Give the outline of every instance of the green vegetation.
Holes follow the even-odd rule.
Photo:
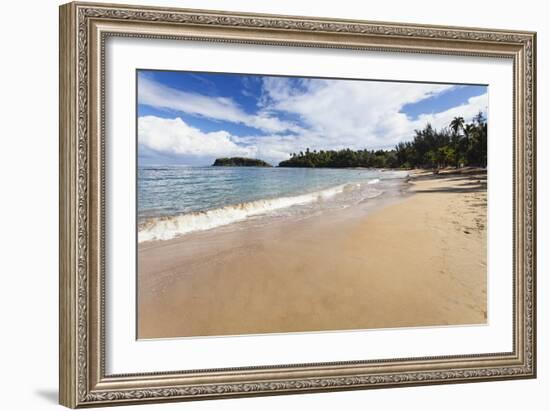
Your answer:
[[[399,143],[393,150],[355,150],[345,149],[336,151],[332,150],[310,151],[308,147],[305,152],[292,153],[290,159],[280,162],[278,167],[305,167],[334,168],[357,167],[394,168],[441,168],[451,166],[457,167],[464,166],[478,166],[485,167],[487,163],[487,121],[481,112],[466,124],[463,117],[455,117],[447,127],[441,130],[434,129],[429,123],[421,130],[415,130],[415,135],[412,141]]]
[[[247,167],[273,167],[265,161],[259,159],[255,159],[239,157],[231,157],[229,158],[219,158],[214,161],[213,166],[226,166]]]

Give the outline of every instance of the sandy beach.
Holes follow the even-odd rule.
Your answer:
[[[471,324],[483,324],[487,321],[486,272],[486,174],[477,170],[449,171],[435,175],[430,172],[414,172],[406,188],[406,194],[370,209],[348,210],[291,222],[282,222],[239,230],[214,230],[191,234],[172,240],[139,243],[138,257],[138,338],[157,338],[270,333]]]

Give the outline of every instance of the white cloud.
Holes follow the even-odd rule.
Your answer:
[[[338,147],[384,147],[391,146],[407,137],[414,129],[413,121],[400,111],[404,105],[414,103],[448,90],[454,86],[445,85],[412,83],[408,84],[389,82],[346,81],[336,80],[301,80],[298,89],[302,92],[296,92],[291,80],[284,78],[264,78],[264,103],[273,109],[296,114],[309,126],[309,130],[323,136],[325,148]]]
[[[349,148],[356,149],[391,148],[401,141],[411,140],[414,136],[414,130],[423,128],[429,121],[437,130],[447,126],[454,116],[463,116],[467,122],[480,111],[487,112],[488,94],[470,98],[466,103],[441,112],[421,115],[414,119],[401,112],[405,105],[415,103],[449,90],[455,86],[431,84],[303,79],[291,79],[279,77],[265,77],[257,115],[245,114],[231,99],[208,97],[171,89],[148,80],[140,79],[140,101],[157,107],[173,109],[214,119],[249,125],[264,131],[263,135],[235,136],[223,130],[213,133],[204,133],[178,118],[171,120],[151,116],[139,118],[139,142],[153,150],[169,153],[202,156],[244,156],[261,158],[275,164],[289,157],[289,153],[303,151],[308,147],[312,150]],[[276,117],[286,113],[298,118],[303,126],[299,127]]]
[[[292,131],[296,132],[301,130],[297,125],[270,116],[265,110],[253,115],[246,113],[238,104],[228,97],[212,97],[171,88],[154,81],[141,74],[138,85],[138,103],[157,108],[183,112],[193,115],[241,124],[267,132],[277,133],[287,131]]]
[[[427,122],[431,123],[434,128],[440,129],[448,126],[451,121],[454,117],[462,116],[466,122],[470,122],[474,116],[478,114],[480,111],[486,113],[488,109],[488,94],[486,93],[482,95],[469,98],[467,103],[454,107],[445,111],[433,114],[421,114],[416,122],[418,128],[422,128]]]
[[[405,105],[415,103],[450,90],[456,86],[438,84],[354,81],[303,79],[299,81],[283,78],[266,77],[263,84],[264,88],[261,103],[263,107],[298,115],[307,126],[308,131],[300,135],[299,142],[293,150],[313,149],[368,148],[392,148],[397,142],[413,139],[415,129],[421,129],[429,122],[438,129],[448,126],[454,116],[462,116],[468,121],[480,111],[486,112],[488,101],[487,94],[470,98],[466,103],[438,113],[424,114],[415,119],[411,119],[401,111]]]
[[[256,147],[247,147],[236,144],[235,138],[225,131],[221,131],[205,133],[196,128],[192,127],[187,124],[180,118],[168,119],[152,116],[143,116],[138,119],[138,138],[139,144],[158,152],[168,154],[175,154],[202,157],[241,156],[253,157],[256,153]]]

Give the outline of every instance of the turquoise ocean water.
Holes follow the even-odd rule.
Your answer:
[[[403,171],[386,171],[371,169],[328,169],[294,168],[230,167],[147,166],[140,166],[138,170],[137,197],[138,207],[138,240],[142,241],[171,239],[192,232],[212,229],[252,219],[258,220],[272,216],[307,216],[327,209],[346,208],[358,203],[376,198],[398,186],[408,174]]]

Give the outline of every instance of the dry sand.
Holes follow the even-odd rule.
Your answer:
[[[486,324],[486,175],[472,169],[461,173],[416,173],[410,181],[411,195],[365,214],[348,212],[330,216],[314,217],[298,222],[285,222],[230,232],[204,232],[172,240],[140,244],[138,263],[138,338],[153,338],[402,327],[471,324]]]

